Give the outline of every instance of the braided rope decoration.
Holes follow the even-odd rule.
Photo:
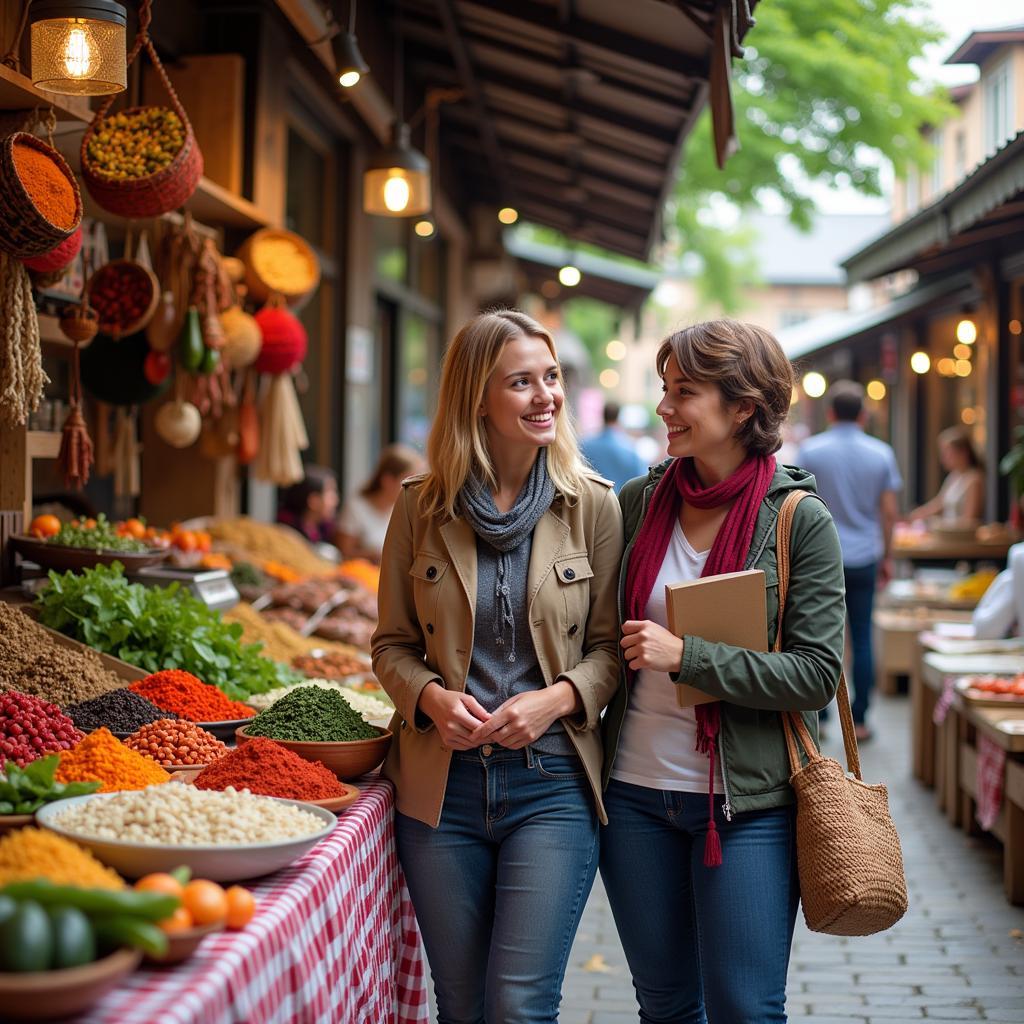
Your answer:
[[[28,272],[20,261],[0,252],[0,308],[5,314],[0,320],[0,427],[13,427],[25,424],[30,413],[37,408],[49,379],[43,370],[39,327]]]

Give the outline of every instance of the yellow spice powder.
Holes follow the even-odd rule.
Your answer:
[[[117,873],[101,864],[91,853],[72,842],[53,833],[34,827],[26,827],[10,832],[0,840],[0,888],[13,882],[44,878],[56,884],[72,885],[85,888],[125,889],[126,885]]]
[[[171,776],[156,763],[124,745],[107,728],[100,728],[90,734],[71,750],[61,753],[56,777],[57,781],[66,782],[95,780],[101,783],[100,793],[142,789],[149,785],[167,782]]]

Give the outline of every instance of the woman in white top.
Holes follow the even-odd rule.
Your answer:
[[[342,510],[339,523],[339,546],[345,559],[364,558],[379,562],[388,525],[393,507],[402,489],[402,480],[425,471],[426,463],[420,454],[405,445],[391,444],[382,451],[373,475],[361,489],[348,497]]]
[[[984,516],[985,494],[985,474],[979,457],[966,430],[959,427],[951,427],[940,434],[938,439],[941,465],[948,473],[939,491],[931,500],[914,510],[910,515],[911,520],[939,517],[945,522],[980,522]]]

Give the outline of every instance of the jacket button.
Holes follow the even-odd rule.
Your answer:
[[[432,623],[428,623],[426,627],[428,634],[433,634],[434,632],[434,627]]]
[[[564,571],[564,578],[568,580],[574,579],[576,574],[572,568],[566,568]]]
[[[434,579],[437,575],[437,570],[435,566],[430,566],[426,571],[426,577],[429,579]]]
[[[568,636],[574,636],[578,631],[578,624],[573,624],[568,631]]]

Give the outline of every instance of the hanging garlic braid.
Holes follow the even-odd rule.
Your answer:
[[[0,251],[0,426],[9,427],[23,425],[38,405],[49,379],[42,368],[39,325],[27,269],[19,261]]]

